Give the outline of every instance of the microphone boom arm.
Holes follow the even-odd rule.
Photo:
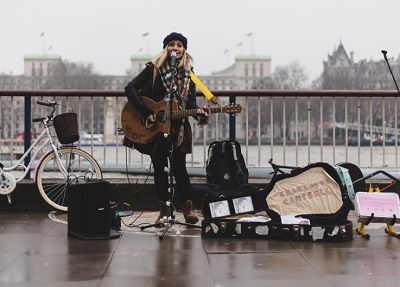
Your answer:
[[[388,67],[391,74],[397,90],[400,95],[400,91],[397,83],[391,68],[386,55],[387,53],[387,51],[385,50],[381,50],[382,53],[386,62]]]

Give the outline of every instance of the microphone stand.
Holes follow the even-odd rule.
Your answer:
[[[395,78],[389,63],[386,55],[387,53],[387,51],[385,50],[383,50],[381,51],[383,55],[388,67],[391,74],[397,90],[400,95],[400,91]]]
[[[161,135],[166,139],[168,138],[169,142],[169,146],[168,159],[169,166],[166,166],[166,171],[168,171],[169,175],[168,191],[170,195],[169,201],[165,203],[170,206],[171,213],[164,223],[164,229],[159,237],[160,240],[164,238],[164,237],[168,231],[173,225],[177,224],[195,228],[201,228],[201,226],[193,224],[181,222],[175,219],[174,210],[172,203],[174,191],[174,184],[172,168],[173,164],[174,140],[172,136],[173,130],[173,120],[172,116],[173,112],[173,103],[175,90],[174,87],[174,80],[177,75],[177,64],[175,60],[175,65],[172,65],[171,68],[172,75],[171,76],[171,82],[167,93],[164,99],[166,103],[166,107],[163,118],[163,122],[169,121],[169,135],[167,134]],[[158,226],[158,224],[151,224],[149,225],[140,227],[142,231],[147,228],[152,227]]]

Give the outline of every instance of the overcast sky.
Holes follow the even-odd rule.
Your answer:
[[[23,56],[27,54],[40,54],[43,49],[43,39],[40,35],[44,31],[45,49],[51,53],[60,54],[64,60],[92,62],[96,71],[102,74],[114,74],[123,75],[128,68],[130,55],[141,53],[155,54],[161,50],[163,38],[172,31],[179,31],[188,37],[188,50],[195,59],[195,70],[200,74],[205,74],[222,69],[233,62],[235,56],[252,53],[271,56],[273,69],[278,65],[284,65],[296,59],[302,64],[312,80],[322,72],[322,63],[338,44],[341,39],[347,51],[354,51],[355,60],[365,59],[382,59],[381,50],[386,48],[389,57],[397,57],[400,52],[400,0],[394,0],[212,0],[182,1],[150,0],[0,0],[0,15],[1,46],[0,61],[0,72],[18,74],[23,74]],[[254,36],[245,36],[250,32]]]

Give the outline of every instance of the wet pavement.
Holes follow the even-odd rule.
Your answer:
[[[382,224],[372,224],[366,228],[372,238],[368,241],[355,234],[353,241],[342,243],[289,242],[258,239],[218,238],[201,238],[199,229],[190,229],[180,225],[174,225],[162,240],[158,238],[162,229],[150,228],[141,232],[140,228],[124,225],[121,238],[109,240],[94,240],[86,241],[67,236],[67,215],[56,212],[2,212],[0,222],[0,286],[197,286],[297,286],[397,286],[400,279],[400,240],[385,234]],[[153,222],[158,212],[144,212],[134,224]],[[136,211],[133,216],[124,218],[124,222],[128,225],[140,214]],[[177,219],[181,221],[182,215],[177,212]]]

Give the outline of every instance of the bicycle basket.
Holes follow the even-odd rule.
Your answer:
[[[77,114],[75,113],[64,113],[56,116],[53,120],[54,127],[56,131],[57,136],[61,144],[70,144],[79,140],[78,124],[77,119]]]

